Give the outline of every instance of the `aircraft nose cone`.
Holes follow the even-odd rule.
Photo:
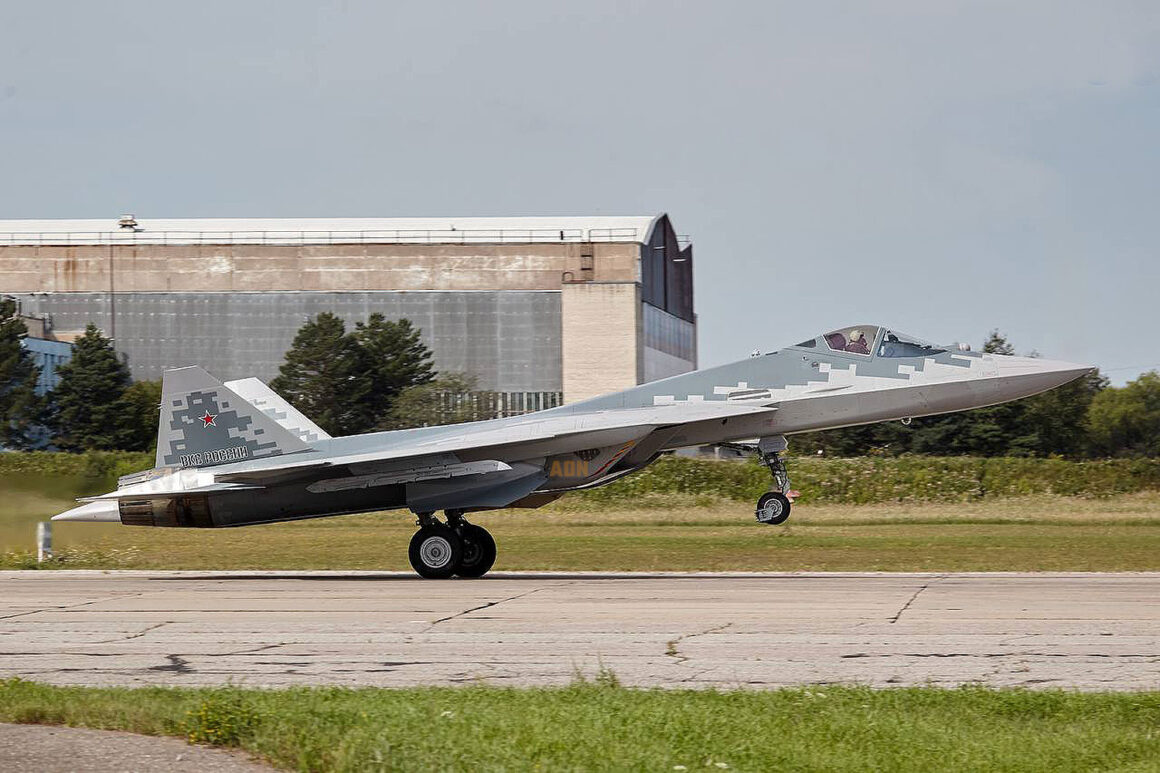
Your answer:
[[[994,359],[998,370],[999,386],[1006,399],[1014,399],[1032,395],[1061,386],[1085,375],[1093,370],[1093,366],[1036,358],[995,355]]]

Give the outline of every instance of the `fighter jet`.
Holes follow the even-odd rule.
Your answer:
[[[414,570],[424,578],[482,577],[496,560],[496,542],[485,529],[466,520],[469,513],[494,509],[539,507],[571,491],[604,485],[641,469],[668,452],[694,446],[727,445],[756,454],[772,473],[771,489],[756,502],[756,522],[779,525],[790,516],[793,492],[781,454],[794,433],[939,414],[998,404],[1052,389],[1090,372],[1089,366],[1039,359],[980,353],[958,346],[940,346],[882,326],[858,325],[835,330],[786,348],[720,366],[679,375],[569,405],[513,417],[454,425],[331,437],[256,378],[222,383],[196,365],[164,373],[155,468],[121,478],[114,492],[80,500],[85,504],[54,517],[64,521],[114,521],[133,526],[219,528],[373,511],[407,509],[418,518],[408,557]]]

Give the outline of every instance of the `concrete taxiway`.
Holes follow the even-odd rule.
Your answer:
[[[1160,574],[496,574],[483,580],[422,581],[408,574],[340,572],[0,572],[0,674],[60,684],[119,685],[279,685],[322,684],[395,686],[484,682],[496,685],[565,684],[610,668],[625,685],[755,687],[828,683],[1026,686],[1124,690],[1160,689]]]

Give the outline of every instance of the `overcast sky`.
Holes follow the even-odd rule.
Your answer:
[[[154,2],[5,2],[0,13],[0,218],[165,217],[534,215],[670,213],[678,231],[694,239],[701,365],[716,364],[852,323],[883,323],[931,340],[979,342],[997,326],[1023,351],[1099,365],[1118,383],[1160,363],[1160,2],[1140,2],[696,2],[244,2]]]

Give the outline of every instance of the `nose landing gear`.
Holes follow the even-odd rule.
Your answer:
[[[779,525],[789,518],[792,504],[792,498],[796,492],[791,492],[788,471],[779,454],[788,448],[788,443],[783,435],[759,439],[756,450],[763,464],[767,466],[773,479],[773,485],[771,490],[759,498],[755,513],[756,520],[760,523],[771,525]]]
[[[768,468],[773,479],[771,490],[762,495],[758,500],[755,512],[757,522],[770,525],[778,525],[789,519],[793,498],[797,496],[797,492],[792,491],[787,469],[779,454],[789,448],[785,436],[762,437],[757,444],[722,444],[728,447],[758,456],[763,464]]]
[[[475,578],[483,576],[493,566],[497,553],[495,541],[487,530],[480,526],[468,523],[460,510],[447,510],[446,523],[440,522],[433,513],[419,513],[417,522],[420,527],[411,540],[408,553],[409,560],[415,572],[426,579],[447,579],[454,575],[465,578]]]

